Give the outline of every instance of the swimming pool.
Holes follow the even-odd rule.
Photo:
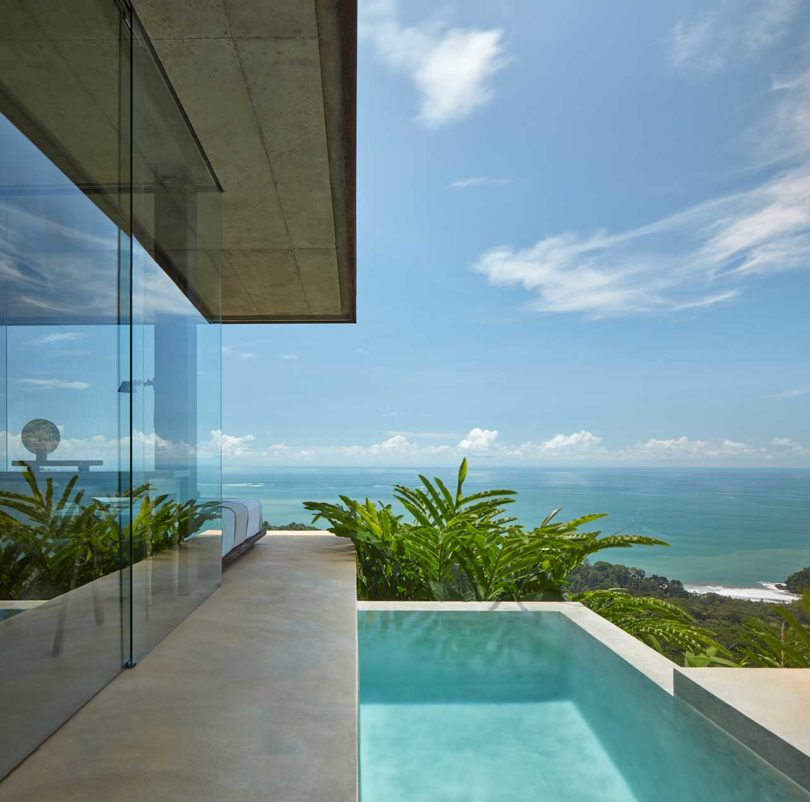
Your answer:
[[[726,802],[808,802],[810,795],[677,697],[672,696],[567,617],[555,612],[448,612],[361,609],[358,613],[359,659],[360,802]]]

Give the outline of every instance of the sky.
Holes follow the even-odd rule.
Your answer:
[[[465,455],[494,464],[810,466],[810,3],[802,0],[750,0],[661,3],[491,0],[360,0],[358,79],[357,325],[223,326],[223,424],[200,433],[211,455],[223,448],[226,468],[283,465],[450,465]],[[97,367],[81,355],[97,332],[75,328],[47,332],[18,330],[11,354],[27,403],[18,418],[87,408]],[[115,405],[109,406],[110,434],[92,430],[103,412],[80,416],[64,439],[97,452],[101,436],[115,452]],[[110,339],[108,361],[114,369],[117,345]]]
[[[454,462],[462,455],[505,464],[597,464],[810,465],[810,4],[791,0],[737,2],[617,3],[460,0],[448,3],[369,0],[360,4],[358,159],[358,324],[347,326],[224,327],[224,454],[227,464],[440,464]]]

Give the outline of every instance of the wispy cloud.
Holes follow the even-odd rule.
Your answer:
[[[286,353],[280,355],[281,360],[290,361],[299,360],[299,355],[292,353]]]
[[[397,4],[394,0],[363,0],[359,13],[359,36],[374,46],[377,55],[394,69],[409,76],[420,94],[419,121],[428,127],[437,127],[464,119],[475,110],[490,101],[494,93],[492,77],[508,63],[503,44],[503,32],[498,29],[453,28],[443,19],[436,17],[413,26],[405,26],[400,21]]]
[[[38,346],[47,345],[65,342],[72,342],[85,339],[86,335],[80,332],[66,332],[62,333],[54,333],[43,335],[28,342],[27,344]]]
[[[810,387],[798,387],[777,394],[773,397],[780,398],[794,398],[799,397],[810,394]]]
[[[484,253],[473,266],[495,286],[522,286],[534,296],[530,306],[540,312],[572,312],[598,317],[685,310],[716,305],[736,298],[753,279],[779,271],[806,269],[810,266],[810,164],[804,163],[748,190],[708,201],[647,225],[617,233],[600,231],[589,234],[571,232],[547,236],[528,249],[502,246]]]
[[[45,379],[23,378],[19,380],[20,384],[34,388],[46,390],[84,390],[89,389],[90,384],[82,381],[66,381],[58,379]]]
[[[243,360],[251,360],[256,358],[256,354],[252,352],[244,350],[240,347],[223,344],[222,347],[222,354],[224,358],[235,358]]]
[[[754,56],[773,45],[783,37],[800,8],[800,0],[745,0],[741,2],[724,4],[720,9],[701,13],[691,18],[678,21],[671,32],[669,42],[669,61],[674,68],[704,74],[716,72],[733,62],[738,62]]]
[[[483,177],[470,177],[457,180],[451,183],[451,187],[455,189],[465,189],[485,187],[502,187],[513,183],[513,179],[509,178]]]

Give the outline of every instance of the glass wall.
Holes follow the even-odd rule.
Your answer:
[[[4,8],[4,29],[0,34],[0,122],[0,773],[1,777],[124,667],[135,663],[217,586],[220,576],[220,466],[219,187],[135,16],[113,0],[72,0],[68,14],[61,5],[18,1]]]

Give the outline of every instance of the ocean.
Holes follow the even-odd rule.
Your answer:
[[[560,519],[595,512],[609,513],[600,523],[604,533],[629,532],[663,538],[671,544],[670,548],[645,547],[617,550],[595,557],[634,566],[681,581],[697,589],[727,589],[728,595],[756,598],[779,598],[772,585],[810,563],[810,469],[594,468],[528,468],[472,466],[465,487],[468,492],[489,488],[506,488],[519,492],[510,512],[526,525],[538,524],[551,510],[561,506]],[[416,485],[419,471],[454,483],[454,469],[297,467],[242,470],[227,467],[223,475],[223,496],[259,498],[263,503],[265,521],[278,525],[295,521],[309,523],[310,518],[302,506],[303,500],[338,501],[338,494],[391,502],[393,484]]]

